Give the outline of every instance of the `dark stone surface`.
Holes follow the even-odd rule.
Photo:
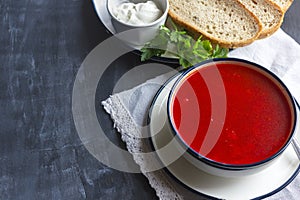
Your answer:
[[[91,1],[85,0],[50,0],[24,0],[20,1],[0,0],[0,147],[0,199],[126,199],[157,199],[155,192],[149,185],[147,179],[140,174],[123,173],[104,166],[87,151],[77,135],[72,117],[71,105],[72,101],[72,89],[77,71],[84,59],[95,46],[110,36],[96,15]],[[115,82],[128,70],[140,63],[138,55],[129,53],[116,61],[109,69],[104,79],[99,83],[101,90],[97,96],[99,101],[108,97],[111,93]],[[282,28],[300,43],[300,16],[298,12],[300,8],[300,2],[295,0],[293,5],[286,15]],[[109,117],[103,110],[99,109],[97,115],[107,134],[113,142],[125,147],[115,130]],[[122,67],[118,66],[122,62]]]

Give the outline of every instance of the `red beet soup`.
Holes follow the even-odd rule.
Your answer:
[[[271,75],[264,70],[257,67],[250,66],[236,62],[229,63],[225,62],[211,64],[191,70],[177,85],[174,90],[170,104],[171,121],[180,139],[193,151],[213,161],[231,165],[249,165],[263,161],[276,154],[286,143],[290,137],[293,127],[293,119],[292,104],[289,96],[282,85]]]

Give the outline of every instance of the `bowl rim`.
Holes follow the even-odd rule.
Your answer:
[[[289,145],[296,131],[298,115],[297,110],[297,103],[295,99],[288,88],[278,76],[271,71],[259,64],[246,60],[238,58],[214,58],[216,59],[211,59],[203,61],[189,68],[180,75],[172,87],[168,96],[167,103],[167,115],[168,121],[170,125],[172,133],[182,147],[186,149],[186,153],[191,155],[198,160],[203,162],[211,166],[216,168],[228,170],[235,171],[245,170],[258,167],[267,164],[271,161],[278,157]],[[276,153],[269,157],[263,160],[256,162],[248,164],[231,164],[218,162],[214,160],[208,158],[202,155],[194,150],[182,139],[180,135],[176,129],[173,121],[171,115],[171,103],[173,95],[178,86],[185,77],[188,74],[192,71],[207,65],[211,63],[217,63],[228,62],[232,62],[245,64],[249,66],[252,66],[267,73],[284,89],[291,104],[291,113],[293,113],[294,117],[290,135],[289,136],[284,144]]]
[[[107,10],[111,18],[113,19],[119,23],[129,28],[147,28],[157,24],[163,19],[165,18],[166,19],[168,14],[169,8],[169,2],[168,0],[164,0],[166,3],[166,8],[162,11],[163,13],[159,18],[152,22],[147,24],[142,25],[138,25],[130,24],[123,22],[116,18],[116,17],[113,13],[110,8],[111,7],[109,3],[110,0],[105,0],[107,1],[106,4]],[[124,0],[123,2],[128,2]],[[119,2],[122,3],[122,1]]]

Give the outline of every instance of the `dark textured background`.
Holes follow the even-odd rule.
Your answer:
[[[0,0],[0,147],[0,199],[129,199],[156,199],[155,192],[148,184],[146,178],[139,174],[124,173],[108,168],[91,156],[82,144],[76,132],[72,117],[71,104],[72,89],[76,74],[83,60],[96,45],[110,36],[97,17],[91,1],[85,0],[24,0],[20,1]],[[129,53],[112,64],[107,72],[107,76],[99,83],[101,91],[97,91],[99,101],[109,96],[114,85],[121,75],[134,66],[140,64],[138,55]],[[300,42],[300,2],[296,0],[287,13],[282,28],[292,36],[296,41]],[[120,140],[108,116],[103,110],[99,109],[97,115],[106,133],[114,143],[125,146]]]

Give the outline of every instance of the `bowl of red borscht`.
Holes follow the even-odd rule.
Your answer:
[[[174,85],[169,95],[167,106],[168,118],[172,131],[180,147],[186,149],[184,156],[197,167],[211,174],[228,177],[253,174],[272,164],[282,153],[290,143],[295,131],[298,116],[295,100],[286,86],[274,73],[259,65],[245,60],[232,58],[216,59],[203,62],[183,72]]]

